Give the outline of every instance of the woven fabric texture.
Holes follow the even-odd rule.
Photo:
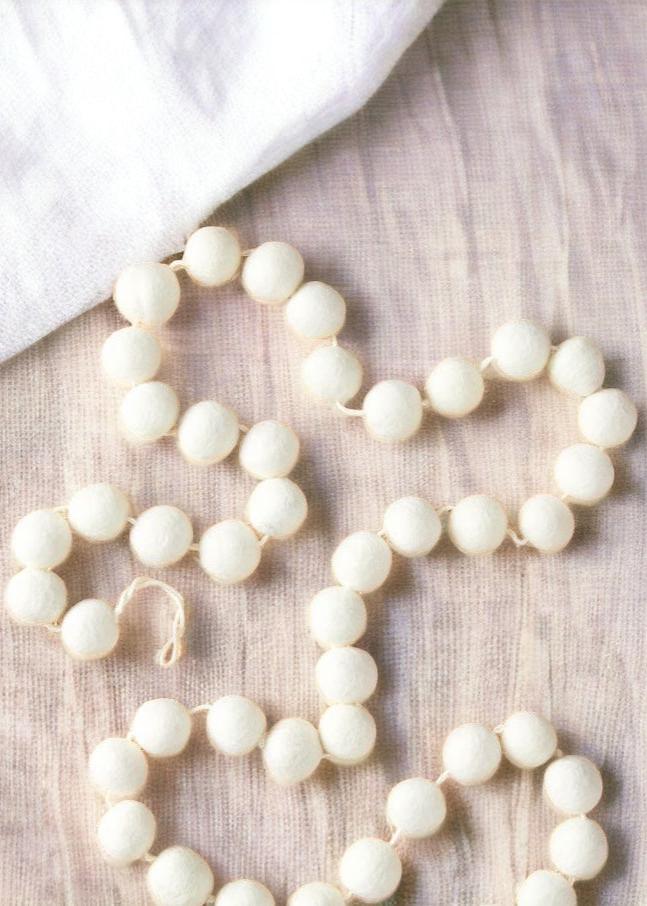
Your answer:
[[[348,299],[349,318],[342,340],[366,362],[366,386],[389,375],[422,384],[431,365],[448,354],[485,357],[493,330],[507,319],[526,315],[546,325],[555,341],[583,333],[600,342],[608,365],[607,385],[623,387],[642,407],[647,369],[647,9],[642,2],[450,1],[365,109],[228,204],[212,221],[236,226],[247,247],[269,238],[291,240],[305,255],[308,277],[333,283]],[[144,866],[119,871],[102,863],[93,837],[101,806],[84,781],[88,752],[105,736],[125,732],[136,707],[149,698],[173,695],[191,706],[236,691],[258,700],[272,721],[293,714],[316,720],[321,709],[312,674],[318,651],[307,635],[304,612],[311,595],[331,582],[329,558],[338,540],[353,529],[378,528],[387,503],[404,494],[420,494],[441,505],[479,491],[497,495],[513,513],[526,496],[551,488],[551,467],[558,450],[577,439],[576,406],[540,380],[528,386],[493,384],[480,411],[455,424],[428,417],[420,434],[405,446],[385,447],[370,439],[359,424],[311,404],[298,386],[303,349],[287,333],[281,312],[249,302],[237,286],[218,291],[197,290],[182,276],[184,303],[164,334],[163,375],[187,403],[212,396],[236,407],[245,423],[276,416],[292,424],[303,441],[303,458],[294,474],[311,501],[309,522],[294,540],[270,545],[256,578],[240,587],[218,588],[190,560],[162,574],[192,602],[188,655],[173,671],[159,671],[152,658],[168,630],[168,610],[157,592],[144,592],[126,614],[122,641],[113,657],[91,665],[72,664],[49,633],[2,622],[0,702],[2,829],[0,836],[0,902],[9,906],[145,906]],[[618,476],[612,496],[595,509],[578,509],[576,539],[563,555],[548,558],[508,545],[492,557],[467,560],[444,541],[428,559],[397,562],[391,580],[369,600],[370,626],[364,641],[381,670],[378,694],[368,703],[379,725],[378,747],[369,762],[356,768],[323,767],[312,781],[286,792],[268,781],[257,756],[231,761],[210,750],[198,716],[195,738],[182,758],[154,765],[145,798],[159,818],[157,849],[174,842],[193,846],[209,860],[219,881],[246,876],[267,883],[280,904],[301,882],[335,878],[337,861],[347,843],[361,835],[385,833],[383,803],[391,784],[409,775],[436,775],[445,732],[465,720],[497,724],[516,708],[538,709],[555,722],[564,751],[586,754],[602,766],[607,791],[596,815],[610,836],[611,860],[599,880],[580,886],[579,906],[639,905],[647,888],[645,723],[645,435],[641,426],[629,446],[614,456]],[[241,513],[253,485],[232,460],[206,471],[182,463],[171,441],[132,451],[115,434],[116,400],[98,371],[99,346],[122,323],[110,302],[79,318],[2,367],[0,452],[5,540],[1,570],[10,576],[9,528],[31,508],[63,503],[78,486],[103,479],[129,491],[138,510],[162,501],[191,514],[197,533],[216,520]],[[404,847],[405,872],[397,906],[510,904],[518,881],[547,862],[546,840],[557,819],[542,801],[540,776],[503,768],[491,784],[468,790],[448,785],[449,822],[437,838]],[[73,601],[94,595],[113,600],[141,569],[123,540],[97,547],[79,542],[62,571]]]

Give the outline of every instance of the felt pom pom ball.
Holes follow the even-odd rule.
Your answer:
[[[274,898],[268,889],[257,881],[246,879],[241,879],[227,883],[221,888],[216,897],[215,906],[275,906]]]
[[[259,480],[284,477],[292,471],[299,457],[300,445],[298,437],[290,427],[274,420],[265,420],[252,426],[245,435],[240,448],[240,464],[251,476]]]
[[[541,716],[527,711],[513,713],[505,722],[501,735],[501,745],[506,758],[513,764],[522,769],[534,769],[547,762],[555,753],[557,746],[557,735],[551,723]]]
[[[112,652],[119,638],[119,628],[114,610],[107,602],[99,599],[86,599],[77,603],[66,612],[61,625],[61,641],[66,651],[75,659],[87,661],[103,658]]]
[[[273,725],[268,733],[263,749],[263,758],[266,769],[274,781],[284,786],[292,785],[306,779],[314,773],[324,755],[316,728],[307,721],[300,718],[285,718]]]
[[[495,368],[505,378],[516,381],[526,381],[537,377],[546,366],[550,353],[550,338],[544,329],[530,321],[522,320],[505,324],[496,331],[492,339],[491,352]]]
[[[119,422],[122,433],[129,442],[136,445],[155,442],[170,432],[177,420],[179,412],[179,401],[175,392],[169,385],[158,381],[150,381],[133,387],[123,398],[119,410]]]
[[[119,277],[115,286],[113,295],[116,306],[124,318],[134,325],[145,327],[159,327],[172,317],[176,310],[180,300],[180,286],[177,277],[168,265],[154,262],[131,265],[125,269]]]
[[[287,243],[278,241],[270,241],[264,243],[252,251],[246,259],[242,271],[242,284],[248,295],[256,301],[271,305],[283,303],[292,295],[302,282],[304,273],[304,264],[302,256],[297,249]]]
[[[309,604],[309,621],[312,637],[321,647],[326,649],[354,644],[365,633],[367,625],[367,611],[363,600],[359,594],[351,589],[340,586],[332,586],[317,593]]]
[[[146,880],[147,888],[155,906],[202,906],[212,892],[215,883],[213,874],[207,862],[193,850],[182,846],[171,846],[160,853],[151,864],[148,870]]]
[[[440,539],[442,528],[439,516],[430,503],[421,498],[412,496],[401,498],[391,503],[385,512],[383,526],[386,537],[391,547],[402,556],[409,557],[424,556],[432,550]]]
[[[125,530],[130,512],[130,502],[124,493],[117,488],[107,483],[99,483],[82,488],[73,495],[68,506],[68,521],[74,532],[89,541],[102,542],[115,539]]]
[[[308,508],[306,498],[299,486],[288,478],[271,478],[258,483],[250,495],[246,509],[247,517],[250,523],[259,535],[279,539],[284,539],[296,533],[306,519]]]
[[[378,671],[375,661],[367,651],[352,647],[337,647],[326,651],[318,660],[315,671],[317,685],[325,701],[330,704],[340,702],[351,704],[364,702],[375,692],[378,679]]]
[[[202,536],[199,543],[199,556],[200,564],[207,574],[222,584],[234,584],[245,580],[257,569],[261,558],[261,547],[258,537],[247,524],[239,520],[229,519],[211,526]]]
[[[480,405],[484,394],[484,382],[481,372],[477,366],[463,358],[454,357],[443,360],[432,370],[425,384],[425,391],[433,410],[439,414],[449,418],[458,418],[468,415]]]
[[[186,707],[176,700],[168,698],[161,698],[148,701],[141,705],[135,713],[130,730],[132,737],[147,754],[156,758],[172,757],[181,753],[188,743],[192,727],[191,715]]]
[[[312,281],[301,286],[288,302],[285,309],[286,320],[291,329],[297,334],[306,339],[324,339],[337,335],[344,325],[346,313],[346,306],[343,297],[332,287],[322,282]]]
[[[193,530],[190,520],[182,511],[175,507],[167,505],[158,505],[148,509],[138,516],[130,534],[130,543],[134,554],[140,562],[147,566],[160,568],[169,566],[181,560],[186,554],[192,542]]]
[[[386,442],[401,442],[407,440],[418,431],[422,420],[422,399],[416,387],[400,380],[385,380],[371,388],[364,399],[362,409],[367,430],[377,439]]]
[[[608,845],[606,835],[598,823],[582,815],[568,819],[557,826],[552,833],[549,842],[549,850],[551,861],[556,869],[564,875],[579,880],[589,880],[599,874],[608,859]]]
[[[332,570],[336,580],[342,585],[360,593],[369,593],[377,589],[386,581],[392,567],[392,555],[389,546],[379,535],[366,531],[359,531],[348,536],[340,542],[332,556]]]
[[[564,501],[552,495],[544,494],[539,494],[527,500],[522,506],[519,512],[519,528],[522,536],[534,547],[538,550],[545,553],[557,553],[567,546],[573,535],[575,524],[573,513]]]
[[[348,891],[362,902],[372,904],[380,903],[392,896],[399,886],[402,875],[402,867],[400,859],[394,848],[384,841],[376,838],[363,838],[348,846],[342,857],[339,870],[341,882]]]
[[[629,440],[635,429],[637,422],[637,411],[635,405],[623,391],[609,388],[601,390],[583,399],[579,406],[578,417],[579,428],[584,438],[590,443],[603,448],[613,448],[623,444]]]
[[[220,462],[228,456],[237,444],[239,436],[239,424],[237,414],[227,407],[213,400],[204,400],[193,405],[184,414],[178,426],[177,442],[181,453],[187,461],[199,465],[210,465]]]
[[[389,824],[407,838],[420,839],[433,835],[442,825],[446,816],[446,801],[441,788],[435,782],[422,778],[410,778],[399,783],[391,789],[387,800],[386,813]]]
[[[327,883],[319,882],[312,882],[302,886],[291,895],[288,900],[287,906],[346,906],[346,901],[340,890]]]
[[[108,809],[99,822],[97,833],[100,850],[107,862],[118,867],[124,867],[138,861],[150,850],[156,835],[156,819],[148,807],[141,802],[127,799],[119,802]]]
[[[503,507],[496,499],[483,495],[473,495],[459,501],[449,514],[448,532],[452,541],[459,550],[468,555],[479,555],[491,553],[500,546],[506,535],[508,524],[507,515]]]
[[[72,535],[67,521],[56,511],[43,509],[34,511],[21,518],[13,530],[11,544],[13,556],[23,566],[45,569],[51,569],[63,562],[69,555],[72,545]]]
[[[555,481],[561,493],[569,500],[577,504],[588,505],[595,504],[608,494],[613,484],[615,475],[614,467],[607,453],[595,446],[588,444],[575,444],[562,450],[555,461],[554,470]]]
[[[105,341],[101,350],[101,363],[104,373],[115,385],[129,387],[151,380],[160,368],[162,357],[162,350],[158,339],[149,331],[139,327],[129,326],[113,332]]]
[[[148,765],[145,755],[136,743],[124,738],[110,737],[99,743],[91,752],[88,763],[88,771],[91,784],[104,796],[114,801],[136,797],[145,785],[148,774]]]
[[[336,703],[328,707],[321,717],[319,723],[319,732],[324,749],[335,763],[345,765],[357,764],[367,759],[374,749],[376,738],[376,726],[373,717],[365,708],[358,704]]]
[[[198,229],[189,236],[183,254],[182,261],[188,274],[194,282],[206,287],[216,287],[225,284],[235,276],[241,264],[241,249],[237,237],[228,229],[216,226],[207,226]]]
[[[228,695],[221,698],[211,705],[207,714],[206,731],[210,743],[223,754],[236,757],[248,754],[259,745],[265,732],[267,723],[265,715],[256,703],[240,695]]]
[[[6,607],[11,617],[17,622],[30,625],[46,625],[55,623],[67,607],[67,590],[64,581],[52,571],[26,567],[10,579],[5,589],[4,599]]]
[[[553,871],[539,870],[532,873],[517,889],[517,906],[577,906],[577,899],[574,889],[564,876]]]
[[[596,765],[584,756],[571,755],[562,757],[550,763],[544,775],[544,795],[552,807],[561,814],[570,815],[584,814],[595,808],[602,796],[603,784],[600,772]]]
[[[321,346],[312,351],[302,363],[301,372],[302,381],[306,389],[315,399],[329,404],[340,403],[344,404],[357,394],[362,383],[363,371],[361,363],[353,354],[340,346]]]
[[[483,726],[471,723],[462,725],[453,730],[445,740],[442,753],[444,768],[454,780],[463,785],[474,785],[486,782],[497,772],[501,759],[501,746],[495,733]]]
[[[548,375],[554,386],[562,392],[574,396],[585,397],[599,389],[604,381],[605,371],[604,359],[597,345],[591,340],[585,337],[577,336],[565,340],[555,351],[548,362]]]

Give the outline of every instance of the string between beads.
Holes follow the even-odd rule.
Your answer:
[[[175,606],[175,610],[172,623],[171,635],[168,640],[156,654],[156,662],[163,668],[170,668],[182,657],[184,649],[183,641],[186,628],[186,603],[181,593],[163,581],[143,576],[135,578],[121,594],[115,606],[115,618],[119,620],[129,602],[133,599],[138,592],[146,588],[155,587],[163,591]]]

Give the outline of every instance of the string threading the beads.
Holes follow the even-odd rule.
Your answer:
[[[118,622],[128,604],[138,592],[144,589],[153,587],[162,590],[168,597],[174,605],[174,611],[171,636],[157,653],[156,658],[158,664],[164,668],[170,668],[182,657],[184,644],[183,643],[186,627],[186,607],[184,598],[175,588],[160,580],[141,576],[135,578],[121,594],[115,606],[115,616]]]

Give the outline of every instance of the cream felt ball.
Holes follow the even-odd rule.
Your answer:
[[[102,817],[98,825],[97,834],[100,849],[104,858],[111,864],[120,867],[124,867],[137,861],[149,852],[156,835],[156,819],[148,807],[138,800],[122,800],[111,807]]]
[[[119,638],[119,628],[114,609],[105,601],[98,599],[86,599],[77,603],[67,611],[61,624],[61,641],[66,651],[77,660],[88,661],[103,658],[112,652]]]
[[[224,584],[235,584],[248,578],[258,567],[261,557],[261,547],[258,537],[247,524],[239,520],[229,519],[211,526],[202,536],[199,543],[199,559],[202,567],[213,579]]]
[[[102,542],[115,539],[125,530],[131,510],[130,502],[124,493],[114,486],[106,483],[99,483],[82,488],[73,495],[68,505],[68,521],[73,531],[80,536],[92,542]]]
[[[378,679],[378,671],[375,661],[367,651],[352,647],[338,647],[327,650],[319,659],[315,669],[316,682],[323,699],[330,704],[340,702],[352,704],[365,702],[375,691]]]
[[[138,516],[130,532],[130,542],[133,553],[142,564],[157,568],[170,566],[183,558],[188,551],[193,539],[193,529],[188,516],[176,507],[167,505],[158,505],[148,509]]]
[[[72,535],[68,523],[62,515],[52,510],[41,509],[32,512],[21,518],[14,528],[11,538],[11,547],[14,558],[23,566],[44,569],[50,569],[56,567],[68,557],[72,546]]]
[[[637,410],[634,404],[622,390],[607,388],[599,391],[583,399],[579,406],[578,415],[578,424],[582,436],[590,443],[603,448],[613,448],[626,443],[634,432],[637,422]]]
[[[332,557],[332,571],[335,578],[340,584],[360,593],[369,593],[376,590],[386,581],[392,567],[392,553],[387,543],[377,534],[366,531],[358,531],[348,536],[340,542]]]
[[[26,567],[10,579],[5,589],[4,596],[5,605],[11,617],[17,622],[32,625],[46,625],[55,623],[67,607],[67,589],[63,580],[52,571]]]
[[[265,767],[274,781],[285,786],[301,782],[313,774],[323,757],[321,742],[316,728],[306,720],[299,718],[285,718],[276,723],[269,731],[262,750]]]
[[[598,390],[603,384],[605,373],[605,364],[601,351],[593,341],[585,337],[577,336],[568,339],[559,345],[550,358],[548,365],[548,376],[553,385],[562,392],[574,396],[585,397]]]
[[[302,282],[304,273],[304,261],[299,251],[288,243],[277,241],[269,241],[252,250],[244,263],[242,273],[242,285],[249,296],[256,301],[267,304],[280,304],[288,300]]]
[[[430,503],[419,497],[410,496],[399,499],[390,504],[385,513],[383,524],[384,532],[391,547],[399,554],[406,557],[415,557],[427,555],[439,541],[442,530],[440,518]]]
[[[398,783],[390,792],[387,800],[386,813],[389,824],[406,838],[419,839],[431,836],[439,830],[445,820],[447,811],[445,797],[440,787],[435,782],[422,778],[411,778]]]
[[[288,899],[287,906],[346,906],[346,901],[343,895],[339,889],[327,883],[319,882],[312,882],[299,887]]]
[[[131,725],[130,732],[131,736],[148,755],[157,758],[163,758],[175,756],[181,753],[188,743],[192,728],[191,716],[187,708],[179,702],[169,698],[161,698],[148,701],[141,705],[136,712]]]
[[[187,461],[199,465],[210,465],[220,462],[228,456],[237,444],[240,431],[238,417],[234,411],[216,401],[204,400],[193,405],[185,412],[178,426],[177,440],[180,451]]]
[[[525,381],[537,377],[543,370],[548,362],[551,346],[550,338],[543,328],[526,319],[503,324],[494,334],[491,345],[491,353],[496,370],[505,378],[516,381]]]
[[[358,704],[337,703],[328,707],[321,717],[319,723],[319,732],[324,749],[333,762],[343,765],[354,765],[366,760],[374,749],[376,738],[376,725],[373,717],[365,708]]]
[[[160,853],[151,864],[147,872],[146,881],[147,888],[155,906],[204,906],[205,902],[212,892],[215,883],[213,874],[208,864],[198,853],[184,846],[171,846]]]
[[[180,286],[177,276],[168,265],[155,262],[150,262],[128,266],[120,275],[115,286],[113,296],[115,304],[122,316],[132,324],[145,327],[158,327],[170,319],[177,309],[180,299]]]
[[[103,371],[108,378],[118,386],[129,387],[151,380],[157,373],[162,362],[162,348],[157,338],[148,330],[138,327],[131,326],[114,331],[105,341],[101,350],[101,363]]]
[[[315,595],[309,605],[309,621],[311,636],[323,648],[351,645],[364,635],[367,625],[367,611],[363,600],[359,594],[351,589],[340,586],[333,586],[322,590]]]
[[[143,444],[155,442],[171,431],[177,420],[179,413],[179,400],[174,390],[167,384],[157,381],[150,381],[133,387],[123,398],[119,410],[119,424],[124,437],[133,444]]]
[[[265,420],[252,426],[242,440],[239,457],[241,466],[253,477],[260,480],[287,476],[295,466],[299,456],[300,444],[298,437],[290,427],[275,420]]]
[[[503,752],[508,760],[513,764],[522,769],[534,769],[547,762],[554,755],[557,748],[557,736],[555,730],[550,722],[540,715],[526,711],[513,713],[504,723],[500,736]]]
[[[532,873],[517,889],[516,900],[517,906],[577,906],[577,899],[574,889],[565,877],[552,871],[539,870]]]
[[[220,698],[210,706],[206,721],[206,730],[209,741],[218,750],[228,756],[243,756],[254,750],[260,743],[264,735],[267,724],[265,714],[256,703],[240,695],[229,695]]]
[[[247,502],[246,515],[251,525],[260,535],[278,539],[284,539],[296,533],[306,519],[308,508],[306,498],[299,486],[288,478],[272,478],[259,482],[253,490]]]
[[[554,479],[561,493],[569,500],[577,504],[592,505],[604,498],[610,492],[615,476],[614,466],[607,453],[594,445],[580,443],[569,446],[559,453],[554,466]]]
[[[229,282],[238,272],[242,258],[240,245],[236,235],[226,228],[215,226],[207,226],[198,229],[190,235],[186,243],[182,258],[185,269],[193,281],[205,287],[217,287]]]
[[[362,384],[363,372],[362,366],[356,356],[340,346],[321,346],[311,352],[303,362],[301,368],[301,377],[305,388],[315,399],[330,404],[339,403],[344,404],[357,394]]]
[[[459,726],[450,733],[445,741],[442,752],[443,766],[452,778],[462,785],[474,785],[486,782],[497,772],[501,759],[501,747],[498,738],[494,732],[479,724],[470,723]]]
[[[136,796],[145,786],[148,775],[148,763],[142,750],[135,742],[119,737],[110,737],[99,743],[90,754],[88,764],[88,773],[90,781],[97,791],[110,800],[130,799]]]
[[[571,815],[585,814],[593,809],[600,801],[603,790],[603,781],[599,770],[595,764],[584,756],[568,755],[557,759],[549,765],[544,775],[543,790],[548,803],[560,814]]]
[[[433,410],[437,413],[449,418],[458,418],[468,415],[480,405],[484,394],[484,381],[480,370],[476,365],[461,357],[452,357],[444,360],[434,367],[425,384],[425,392]]]
[[[491,553],[499,547],[505,538],[508,526],[507,515],[503,507],[496,499],[483,495],[473,495],[459,501],[449,513],[448,532],[452,541],[459,550],[468,555],[479,555]]]
[[[572,538],[574,532],[575,524],[573,513],[564,501],[552,495],[540,494],[526,500],[520,509],[518,518],[520,533],[533,547],[544,553],[556,553],[564,549]]]
[[[384,841],[376,838],[365,838],[357,841],[349,846],[344,853],[340,862],[339,873],[342,884],[350,893],[364,903],[375,904],[380,903],[392,896],[399,886],[402,875],[402,867],[400,859],[394,848]]]
[[[412,385],[400,380],[384,380],[372,387],[363,399],[362,410],[367,430],[378,440],[386,442],[401,442],[406,440],[418,431],[422,420],[422,401],[419,391]]]
[[[333,287],[318,281],[312,281],[301,286],[287,303],[285,310],[286,321],[291,329],[298,335],[306,339],[325,339],[336,335],[343,327],[346,315],[346,305],[344,299]]]
[[[598,875],[603,868],[608,858],[608,843],[605,833],[598,823],[582,815],[567,819],[554,829],[549,840],[549,852],[551,861],[555,868],[567,877],[577,880],[589,880]]]
[[[216,897],[215,906],[275,906],[274,898],[268,889],[257,881],[246,879],[241,879],[227,883],[221,888]]]

